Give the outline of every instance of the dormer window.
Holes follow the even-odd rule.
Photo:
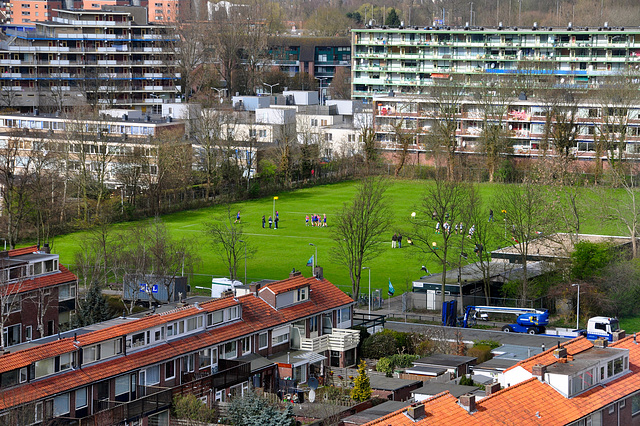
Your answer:
[[[308,299],[308,289],[307,287],[303,287],[299,289],[297,289],[295,297],[295,302],[300,302],[304,301]]]

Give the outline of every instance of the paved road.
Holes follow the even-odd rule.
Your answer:
[[[427,330],[432,330],[432,332],[444,333],[447,339],[455,339],[455,331],[460,332],[464,341],[487,340],[493,340],[501,343],[522,346],[538,347],[544,344],[547,349],[555,345],[559,342],[570,340],[565,338],[536,335],[530,335],[523,333],[507,333],[500,331],[446,327],[435,325],[412,323],[407,323],[391,321],[385,321],[385,328],[403,332],[424,332]]]

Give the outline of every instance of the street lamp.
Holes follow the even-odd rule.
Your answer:
[[[362,269],[364,270],[368,270],[368,279],[369,283],[368,298],[368,319],[371,319],[371,268],[369,267],[363,266]]]
[[[273,213],[272,217],[275,222],[276,217],[275,216],[275,211],[276,200],[278,200],[278,196],[274,196],[273,199]],[[276,223],[276,227],[277,229],[277,225]]]
[[[580,329],[579,328],[579,323],[580,303],[580,284],[578,283],[574,284],[572,284],[572,288],[573,287],[577,286],[577,311],[576,326],[576,330]]]
[[[247,250],[247,245],[245,241],[241,240],[239,240],[239,242],[244,244],[244,261],[245,259],[244,266],[244,283],[246,286],[247,282],[247,253],[246,248]]]
[[[272,85],[267,83],[264,83],[262,84],[270,88],[270,96],[274,95],[273,94],[273,87],[279,86],[279,83],[276,83]]]
[[[313,271],[313,275],[315,278],[316,274],[315,267],[318,263],[317,260],[317,247],[315,244],[311,243],[309,243],[310,246],[314,246],[315,250],[315,254],[314,255],[312,265]]]
[[[323,81],[325,81],[329,79],[328,77],[316,77],[314,78],[320,81],[320,105],[322,105],[324,104],[323,99],[324,101],[323,85]],[[328,84],[327,87],[329,86]]]

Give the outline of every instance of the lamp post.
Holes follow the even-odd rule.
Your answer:
[[[273,87],[279,86],[279,83],[276,83],[272,85],[267,83],[264,83],[262,84],[270,88],[270,96],[272,96],[273,92]]]
[[[369,284],[368,297],[368,319],[371,319],[371,268],[369,267],[363,266],[362,269],[364,270],[368,270],[368,280]]]
[[[244,283],[246,286],[247,282],[247,253],[246,248],[247,250],[247,245],[245,241],[243,240],[238,240],[238,242],[243,243],[244,247]]]
[[[275,211],[276,200],[278,200],[278,196],[274,196],[273,199],[273,211],[272,218],[275,222],[275,213],[276,209]]]
[[[316,77],[314,78],[320,81],[320,105],[324,105],[323,99],[324,101],[323,86],[323,81],[325,81],[329,79],[328,77]],[[328,85],[327,86],[328,88]]]
[[[315,278],[316,274],[315,267],[318,263],[317,260],[317,247],[315,244],[311,243],[309,243],[310,246],[314,246],[315,250],[315,254],[314,255],[312,265],[313,271],[313,275]]]
[[[576,287],[577,285],[577,311],[576,326],[576,330],[580,329],[579,328],[579,323],[580,303],[580,284],[578,283],[574,284],[572,284],[572,287]]]

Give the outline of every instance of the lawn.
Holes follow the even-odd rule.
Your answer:
[[[346,269],[330,259],[330,251],[334,244],[332,237],[332,221],[344,202],[349,201],[355,192],[355,182],[345,182],[277,194],[276,208],[279,212],[279,229],[262,228],[261,217],[272,215],[273,197],[244,202],[231,206],[234,213],[240,210],[244,226],[245,240],[257,249],[256,256],[247,260],[247,277],[249,281],[286,278],[293,267],[300,270],[307,276],[311,275],[311,268],[305,265],[315,250],[309,243],[317,245],[319,263],[324,269],[325,277],[345,291],[350,291],[350,280]],[[431,272],[441,272],[433,256],[421,255],[415,247],[407,246],[405,237],[402,249],[391,249],[391,236],[398,230],[406,237],[411,213],[416,210],[428,182],[398,180],[392,182],[388,195],[393,213],[393,225],[380,243],[386,246],[382,255],[371,262],[371,289],[381,289],[385,295],[390,279],[398,294],[410,290],[412,281],[422,275],[421,265],[426,265]],[[221,258],[214,252],[205,232],[205,224],[226,212],[225,206],[212,207],[166,215],[162,219],[174,237],[192,239],[198,249],[200,261],[192,278],[191,285],[202,286],[209,284],[212,276],[221,277],[227,274]],[[74,256],[83,233],[79,232],[57,237],[53,246],[53,252],[60,254],[61,262],[72,267]],[[583,232],[590,233],[619,234],[612,224],[605,226],[595,217],[587,217],[584,221]],[[479,188],[487,207],[491,206],[495,212],[499,212],[499,206],[492,206],[490,201],[495,193],[501,189],[502,185],[480,184]],[[305,214],[327,214],[327,228],[305,227]],[[366,292],[368,284],[368,272],[364,271],[361,289]],[[238,267],[240,277],[244,277],[244,260]],[[130,224],[116,224],[115,229],[126,229]]]

